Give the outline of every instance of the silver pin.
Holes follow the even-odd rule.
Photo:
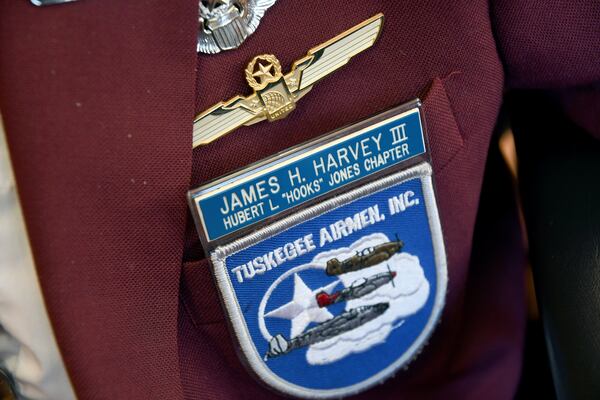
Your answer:
[[[200,13],[199,19],[200,25],[199,29],[197,51],[210,54],[219,53],[220,51],[238,48],[245,40],[249,36],[255,31],[266,10],[274,4],[276,0],[203,0],[199,1]]]
[[[59,4],[77,1],[78,0],[30,0],[31,3],[36,6],[43,6]]]

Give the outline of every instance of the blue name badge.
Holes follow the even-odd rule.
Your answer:
[[[415,101],[324,137],[225,178],[190,194],[190,205],[196,213],[198,228],[203,230],[215,280],[243,362],[262,383],[283,394],[311,398],[336,398],[360,392],[392,376],[419,354],[437,324],[443,308],[448,280],[444,245],[419,102]],[[224,208],[222,197],[242,188],[255,187],[259,181],[264,181],[265,198],[247,198],[253,201],[271,201],[283,208],[262,219],[262,223],[251,222],[252,229],[238,228],[233,235],[223,233],[223,223],[217,219],[201,218],[200,213],[213,217],[218,211],[206,207],[213,202]],[[300,197],[289,204],[284,194],[312,180],[323,179],[318,193]],[[335,182],[334,175],[358,164],[356,174]],[[269,179],[276,179],[278,184],[274,194],[269,188]],[[329,156],[334,157],[331,168],[326,164]],[[208,225],[220,232],[213,236]],[[405,132],[396,137],[395,129]],[[365,166],[374,163],[372,170]]]
[[[375,123],[368,121],[363,122],[360,129],[354,128],[352,133],[346,133],[348,129],[328,135],[302,148],[293,149],[270,160],[249,167],[243,171],[190,192],[189,201],[195,214],[198,227],[205,244],[262,222],[350,184],[426,153],[420,106],[415,106],[404,112],[393,114]]]

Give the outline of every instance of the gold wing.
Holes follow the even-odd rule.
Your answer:
[[[285,76],[286,81],[293,90],[302,90],[313,85],[321,79],[348,63],[353,56],[372,46],[379,36],[383,23],[384,14],[380,13],[345,32],[310,50],[305,57],[295,62],[290,73]]]
[[[374,16],[345,32],[310,50],[306,56],[294,63],[291,72],[283,77],[289,89],[293,94],[295,102],[311,90],[313,84],[334,71],[347,64],[353,56],[372,46],[379,36],[383,22],[383,13]],[[250,125],[266,119],[266,111],[255,93],[247,97],[238,96],[226,102],[222,102],[217,104],[196,117],[193,128],[193,147],[209,143],[243,125]]]
[[[206,144],[234,130],[242,125],[250,125],[266,118],[263,107],[255,94],[248,97],[237,96],[226,102],[221,102],[212,107],[196,117],[194,121],[193,130],[193,147]]]

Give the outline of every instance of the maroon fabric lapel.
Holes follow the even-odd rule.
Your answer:
[[[598,77],[597,70],[582,64],[598,45],[593,29],[579,29],[582,14],[594,22],[595,12],[577,12],[560,2],[542,11],[514,2],[464,2],[442,7],[439,2],[325,2],[314,0],[278,2],[266,15],[259,29],[238,50],[211,56],[195,56],[198,0],[128,2],[90,0],[38,9],[25,0],[0,2],[0,102],[28,228],[47,305],[65,361],[79,398],[169,399],[188,398],[266,398],[270,393],[256,384],[238,362],[191,219],[185,234],[187,189],[269,155],[418,96],[423,98],[436,176],[438,198],[448,257],[450,284],[444,317],[427,347],[407,372],[366,394],[363,398],[511,398],[518,380],[524,319],[520,264],[512,262],[508,232],[489,228],[497,247],[482,247],[473,253],[471,247],[485,160],[505,81],[498,50],[504,61],[509,87],[559,87],[589,83]],[[192,160],[191,137],[193,113],[248,90],[242,71],[250,57],[270,51],[279,57],[285,70],[309,49],[381,10],[387,16],[383,35],[372,49],[316,86],[289,118],[275,124],[256,124],[195,151]],[[581,101],[596,95],[584,89],[568,93]],[[179,303],[179,273],[184,258],[183,294]],[[590,126],[595,126],[592,118],[570,109]]]
[[[47,305],[66,364],[79,398],[182,398],[177,349],[177,325],[179,280],[186,213],[185,193],[188,188],[191,166],[191,125],[194,114],[196,16],[198,4],[196,0],[129,2],[86,1],[38,9],[25,0],[0,3],[0,102],[28,228]]]

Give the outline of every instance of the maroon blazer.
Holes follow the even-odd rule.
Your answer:
[[[583,2],[519,0],[489,1],[292,1],[280,0],[268,11],[256,33],[237,50],[209,56],[196,54],[198,0],[128,2],[87,0],[55,7],[35,8],[25,0],[0,1],[0,105],[41,284],[57,339],[77,394],[82,399],[266,398],[276,396],[253,381],[236,357],[205,259],[189,216],[185,196],[188,189],[271,154],[419,96],[423,99],[431,145],[449,272],[449,291],[442,321],[417,361],[395,378],[361,396],[382,398],[511,399],[519,380],[525,316],[519,237],[490,228],[490,239],[503,235],[502,245],[472,254],[473,235],[486,156],[505,87],[523,87],[552,89],[574,119],[600,137],[600,123],[571,104],[598,99],[598,91],[585,88],[600,80],[598,9]],[[309,49],[380,11],[386,16],[383,34],[375,46],[315,87],[286,120],[244,128],[210,145],[191,151],[193,116],[216,102],[247,91],[242,71],[250,58],[259,53],[275,53],[286,69]]]

